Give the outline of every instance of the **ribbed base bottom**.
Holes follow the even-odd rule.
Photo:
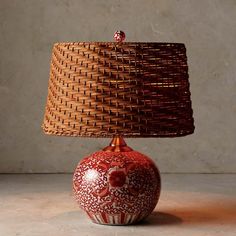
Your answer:
[[[92,221],[93,222],[98,224],[109,225],[127,225],[136,223],[146,217],[146,214],[139,213],[135,214],[123,213],[113,215],[104,213],[100,213],[96,214],[87,212],[87,214]]]

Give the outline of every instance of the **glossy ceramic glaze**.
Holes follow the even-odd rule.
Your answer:
[[[159,198],[160,190],[160,176],[157,168],[151,159],[144,155],[131,149],[131,151],[122,152],[118,151],[98,151],[89,156],[84,158],[78,165],[75,171],[73,179],[73,188],[76,199],[82,209],[86,212],[93,222],[101,224],[120,225],[136,223],[150,214],[155,207]]]

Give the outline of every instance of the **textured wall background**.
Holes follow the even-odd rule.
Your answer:
[[[134,148],[152,157],[159,166],[162,172],[236,172],[236,127],[235,123],[236,105],[236,43],[236,0],[230,0],[126,0],[120,1],[92,0],[0,0],[0,129],[0,172],[72,172],[80,159],[84,156],[105,146],[110,141],[105,139],[90,139],[51,137],[43,134],[40,126],[42,121],[47,92],[47,88],[51,47],[55,41],[111,41],[115,30],[122,29],[127,33],[127,41],[158,41],[181,42],[186,44],[189,61],[189,71],[196,130],[195,134],[187,137],[174,139],[129,139],[127,143]]]

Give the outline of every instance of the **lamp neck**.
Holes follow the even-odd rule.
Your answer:
[[[115,136],[110,143],[109,146],[108,146],[103,149],[103,151],[112,152],[128,152],[134,150],[128,146],[127,145],[123,138],[120,136]]]

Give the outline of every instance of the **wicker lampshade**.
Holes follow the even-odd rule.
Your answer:
[[[184,44],[172,43],[108,42],[81,42],[77,43],[58,43],[54,45],[52,55],[48,95],[43,126],[44,131],[49,134],[72,136],[111,137],[115,135],[121,135],[125,137],[174,137],[187,135],[193,133],[194,129],[190,96],[186,50]]]

